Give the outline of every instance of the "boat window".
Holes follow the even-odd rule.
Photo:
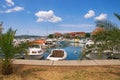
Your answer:
[[[32,45],[29,47],[34,48],[35,47],[36,48],[40,48],[40,46],[38,45]]]

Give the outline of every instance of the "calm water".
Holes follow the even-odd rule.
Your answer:
[[[79,44],[80,43],[71,43],[69,44],[63,48],[61,49],[66,49],[64,50],[68,53],[67,54],[66,60],[76,60],[80,59],[81,52],[81,48]],[[50,52],[45,52],[44,55],[44,59],[46,59]]]
[[[81,52],[81,48],[79,44],[80,43],[70,43],[66,45],[67,46],[62,47],[63,50],[64,48],[67,53],[66,61],[67,60],[76,60],[80,59]],[[43,54],[43,57],[44,55],[43,60],[45,60],[50,53],[50,50],[53,50],[51,49]],[[0,57],[3,57],[3,55],[0,55]],[[21,55],[22,55],[22,54],[21,53]]]

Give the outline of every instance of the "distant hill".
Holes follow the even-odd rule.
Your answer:
[[[46,36],[42,36],[30,35],[17,35],[19,36],[15,36],[15,38],[22,38],[26,39],[31,38],[39,38],[44,37]]]

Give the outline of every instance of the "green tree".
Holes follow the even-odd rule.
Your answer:
[[[55,36],[53,34],[49,34],[48,37],[49,38],[53,38]]]
[[[85,38],[90,38],[91,34],[90,36],[90,33],[86,33],[85,36]]]
[[[68,38],[70,38],[70,35],[68,34],[63,34],[64,38],[70,39]]]
[[[11,29],[9,29],[6,33],[2,34],[1,33],[0,40],[0,54],[3,55],[3,58],[1,58],[2,70],[1,70],[3,75],[8,75],[12,73],[13,73],[12,59],[14,58],[15,54],[17,54],[21,52],[25,52],[26,50],[24,49],[28,47],[27,44],[29,43],[21,43],[20,45],[16,46],[14,46],[13,41],[16,31],[15,29],[15,31]]]

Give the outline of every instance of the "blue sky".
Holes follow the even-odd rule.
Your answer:
[[[90,32],[94,30],[95,28],[95,21],[100,20],[108,20],[120,26],[120,21],[112,14],[115,12],[119,14],[120,14],[120,10],[119,6],[120,4],[120,0],[0,0],[0,21],[2,21],[4,22],[3,26],[4,28],[4,32],[9,28],[17,29],[17,31],[16,35],[27,35],[25,34],[34,35],[47,35],[51,33],[58,32],[64,33],[69,32],[82,32],[80,31],[86,32]]]

